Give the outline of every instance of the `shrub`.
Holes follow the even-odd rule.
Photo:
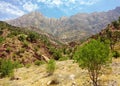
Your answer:
[[[46,63],[44,61],[36,60],[34,63],[35,65],[40,66],[40,65]]]
[[[0,43],[1,43],[6,39],[0,36]]]
[[[23,47],[24,48],[28,48],[28,42],[24,41],[23,44],[22,48]]]
[[[120,53],[117,51],[113,51],[112,53],[113,57],[117,58],[120,57]]]
[[[23,63],[22,65],[19,61],[15,61],[13,65],[14,65],[14,68],[19,68],[23,67]]]
[[[28,35],[27,40],[31,42],[36,42],[39,37],[39,35],[38,34],[34,32],[30,32]]]
[[[12,76],[14,72],[13,70],[14,68],[12,61],[8,60],[1,60],[0,71],[0,77]]]
[[[24,66],[27,68],[28,68],[32,65],[29,63]]]
[[[56,66],[55,60],[51,59],[51,61],[50,59],[47,65],[47,72],[50,74],[48,75],[52,75],[54,73]]]
[[[23,34],[19,36],[18,39],[18,40],[23,42],[26,38],[24,34]]]

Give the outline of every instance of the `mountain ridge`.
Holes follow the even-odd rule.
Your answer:
[[[118,7],[113,10],[109,10],[108,12],[96,12],[88,14],[89,13],[79,13],[69,17],[62,17],[58,19],[54,18],[48,18],[41,14],[41,13],[34,11],[36,12],[32,12],[16,19],[7,21],[6,22],[14,26],[25,27],[30,27],[32,26],[44,31],[51,34],[56,37],[57,37],[65,42],[77,41],[82,40],[101,31],[104,27],[112,21],[117,20],[120,15],[120,7]]]

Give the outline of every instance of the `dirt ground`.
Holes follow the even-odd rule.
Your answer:
[[[16,70],[15,71],[14,75],[16,79],[14,80],[10,80],[10,78],[6,78],[0,79],[0,86],[91,86],[90,84],[91,82],[88,75],[86,70],[80,69],[77,63],[75,63],[71,60],[66,60],[68,61],[57,61],[56,64],[56,69],[53,75],[49,76],[48,77],[48,73],[46,71],[46,64],[44,64],[40,66],[36,66],[34,65],[29,68],[24,68],[26,67],[20,68]],[[101,86],[120,86],[120,58],[118,59],[113,59],[113,61],[110,68],[109,69],[104,71],[104,74],[101,75],[99,79],[100,79]]]

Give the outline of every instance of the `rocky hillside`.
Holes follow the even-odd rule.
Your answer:
[[[53,39],[53,37],[52,36],[48,34],[44,34],[44,33],[39,31],[38,33],[34,32],[35,31],[30,31],[24,28],[15,27],[10,25],[6,23],[1,21],[0,24],[0,60],[1,58],[4,59],[11,59],[13,61],[18,61],[23,64],[25,65],[26,64],[33,63],[38,60],[40,61],[44,60],[42,61],[47,61],[51,58],[55,58],[59,54],[61,55],[61,53],[55,53],[59,50],[57,49],[61,49],[62,43],[58,42],[60,41],[54,41],[57,39]],[[56,54],[56,56],[54,55],[52,54]]]
[[[38,30],[36,31],[42,30],[55,36],[56,37],[57,37],[65,42],[68,42],[78,40],[82,40],[84,37],[84,39],[92,35],[97,33],[102,30],[105,26],[114,20],[118,19],[118,18],[120,15],[120,7],[117,7],[116,9],[108,11],[109,12],[96,12],[88,14],[86,13],[79,13],[70,17],[62,17],[58,19],[52,18],[48,18],[41,14],[42,13],[37,12],[33,12],[22,16],[16,19],[7,21],[5,21],[12,25],[22,27],[33,27],[38,28]]]

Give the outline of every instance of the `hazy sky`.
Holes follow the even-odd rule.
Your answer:
[[[48,17],[53,17],[58,18],[64,16],[69,16],[73,15],[77,13],[87,13],[96,12],[107,11],[113,9],[118,6],[120,6],[120,0],[0,0],[0,20],[3,20],[16,18],[23,15],[33,11],[38,11],[42,13],[44,15]]]

